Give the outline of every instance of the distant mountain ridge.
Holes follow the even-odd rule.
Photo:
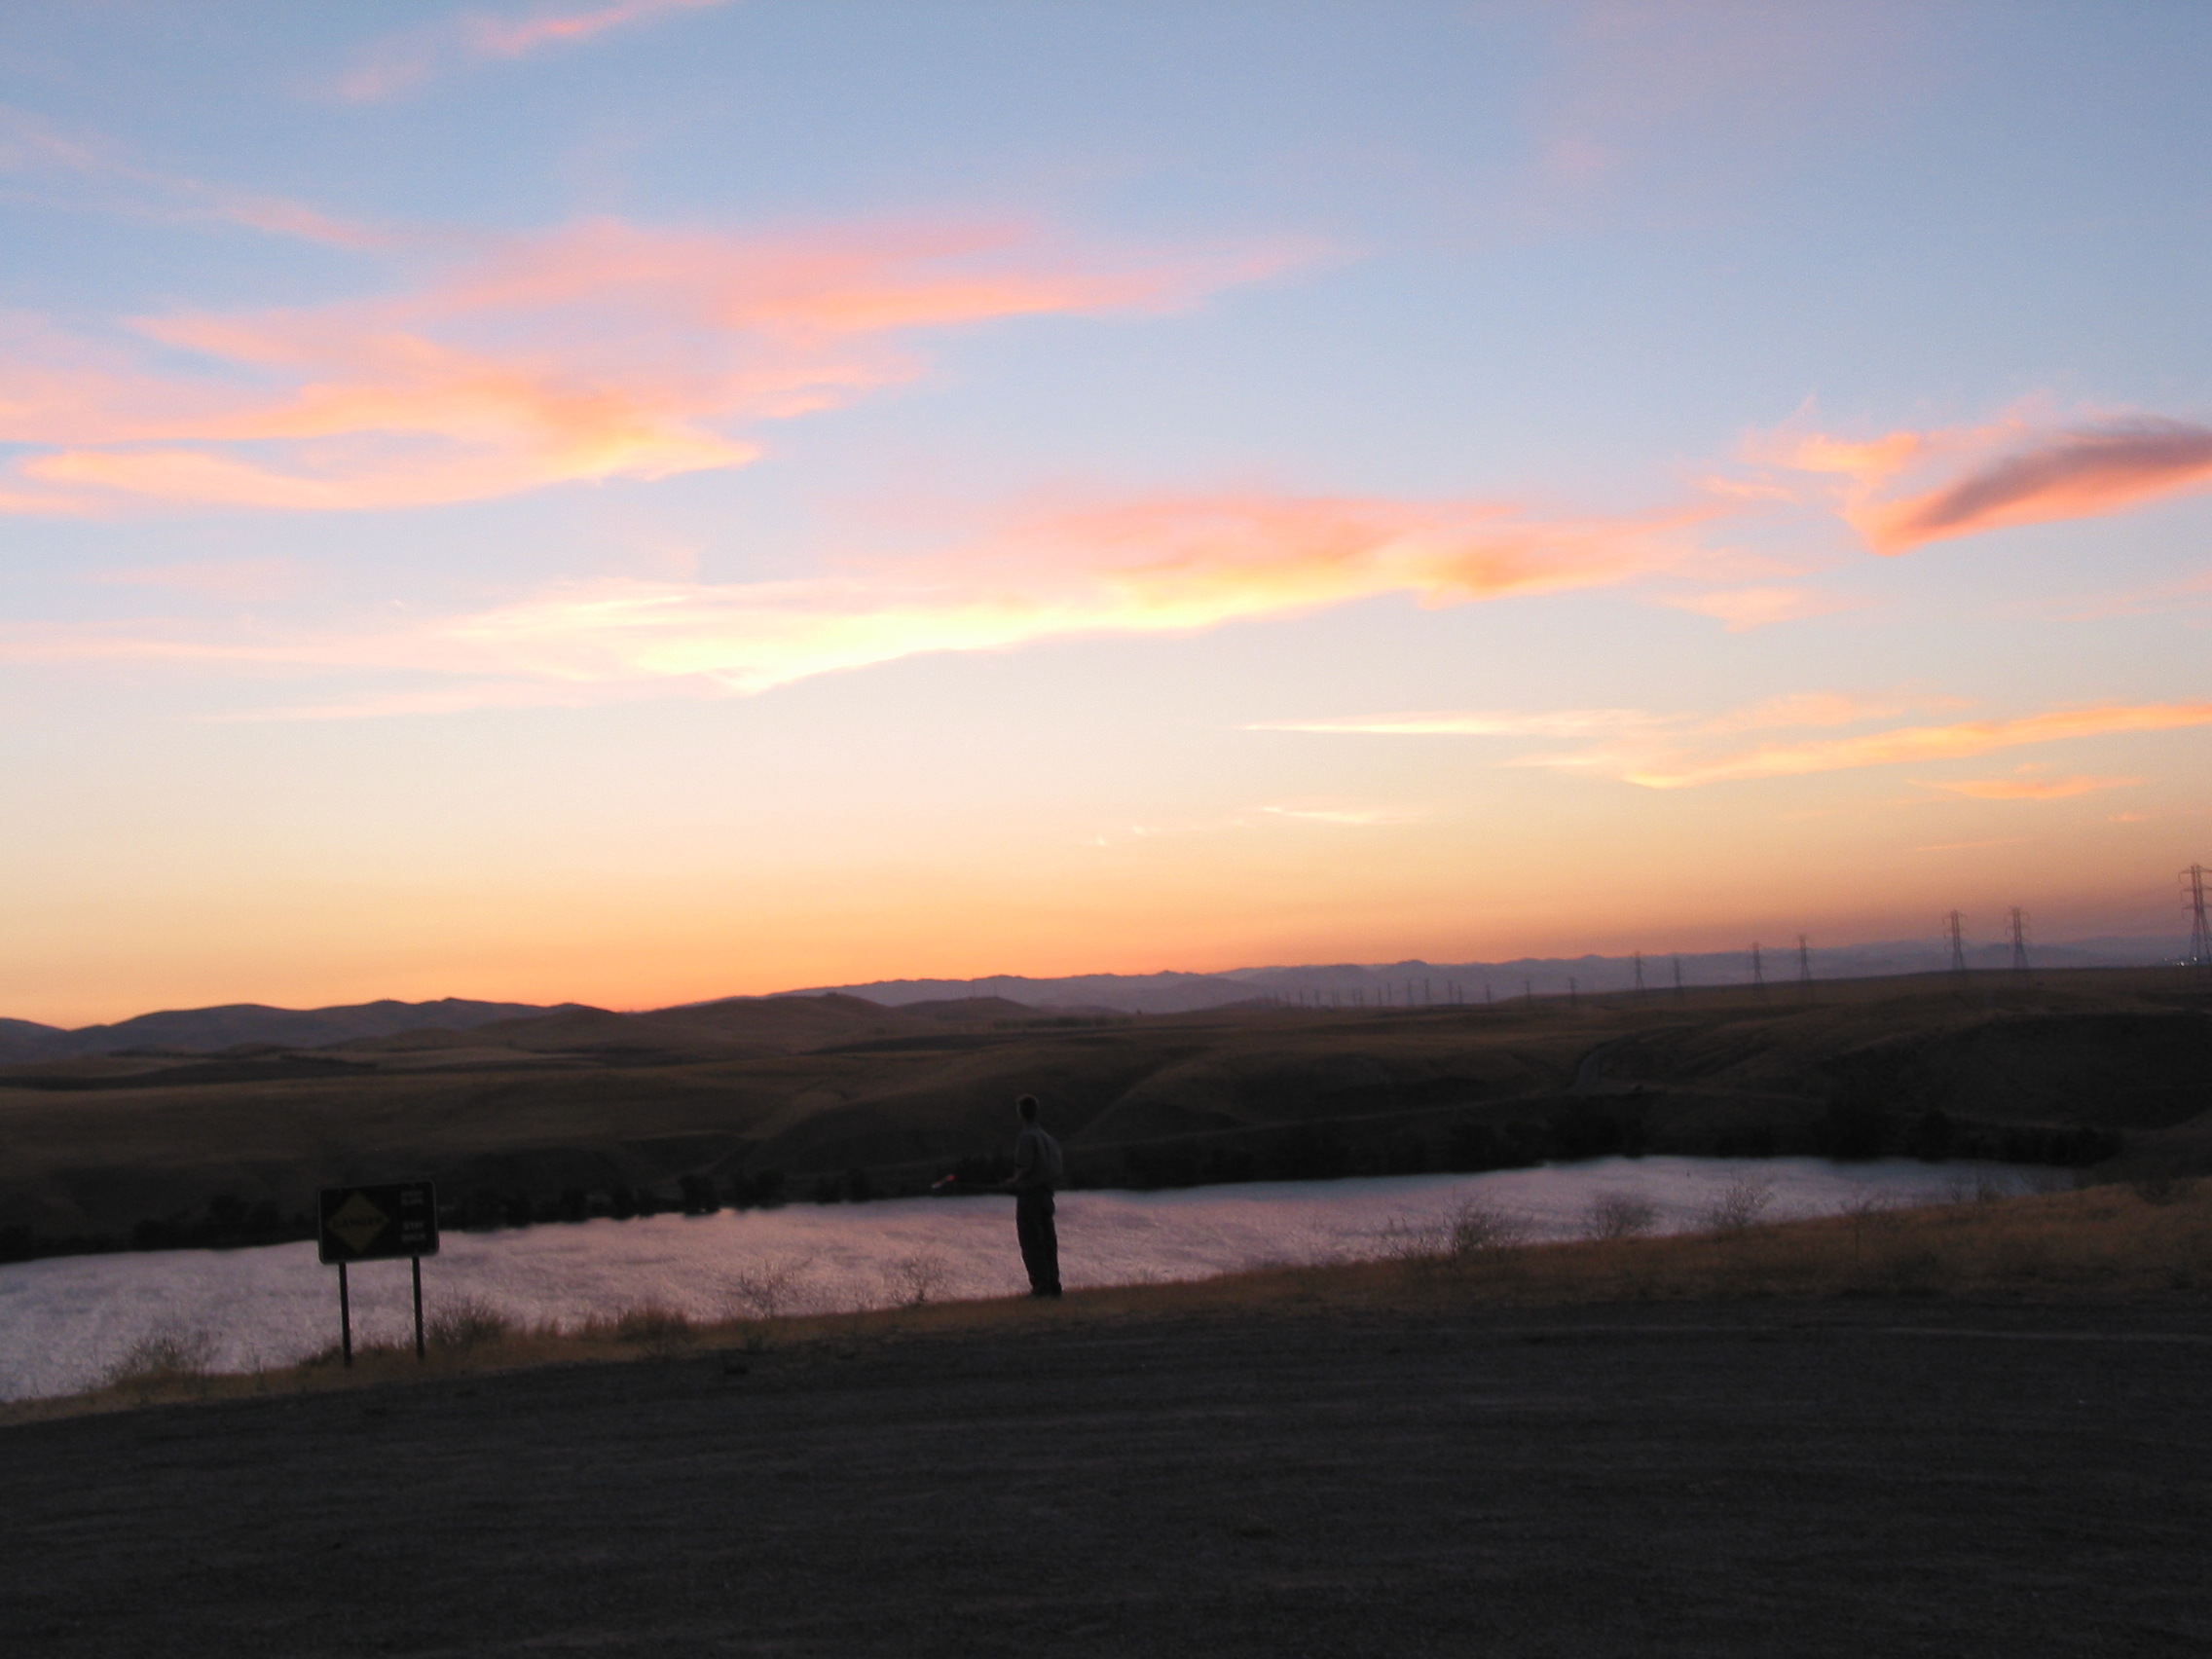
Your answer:
[[[1078,1006],[1147,1014],[1195,1012],[1261,998],[1345,1004],[1479,1002],[1516,997],[1620,992],[1636,988],[1636,958],[1593,955],[1495,962],[1347,964],[1242,968],[1208,974],[1098,975],[1037,978],[994,975],[970,980],[905,979],[811,988],[778,995],[852,994],[893,1009],[913,1002],[996,996],[1047,1011]],[[1945,941],[1922,940],[1810,948],[1806,957],[1814,978],[1853,978],[1941,972],[1950,965]],[[2108,938],[2029,946],[2030,966],[2043,968],[2137,967],[2179,961],[2187,946],[2178,939]],[[1735,951],[1646,954],[1642,959],[1643,983],[1652,991],[1672,987],[1677,963],[1685,987],[1745,983],[1755,977],[1750,948]],[[1759,971],[1768,982],[1793,981],[1801,971],[1794,941],[1762,945]],[[2007,968],[2012,959],[2009,941],[1969,946],[1967,966],[1978,970]]]
[[[1395,1006],[1622,992],[1636,988],[1635,957],[1587,955],[1494,962],[1354,964],[1257,967],[1203,974],[1171,971],[1146,975],[991,976],[974,979],[898,979],[735,997],[621,1015],[574,1002],[537,1006],[451,998],[416,1003],[391,1000],[302,1011],[249,1004],[152,1013],[119,1022],[72,1030],[0,1017],[0,1064],[61,1060],[139,1049],[204,1054],[250,1043],[308,1049],[433,1029],[460,1031],[521,1021],[549,1021],[528,1046],[591,1029],[607,1041],[623,1031],[647,1039],[658,1024],[694,1028],[706,1016],[746,1023],[740,1005],[790,999],[853,998],[889,1012],[933,1003],[967,1005],[961,1018],[979,1014],[978,999],[1002,999],[1005,1014],[1187,1014],[1263,999],[1320,1006]],[[1944,942],[1925,940],[1810,948],[1806,957],[1815,980],[1940,972],[1950,964]],[[2178,961],[2186,948],[2180,939],[2106,938],[2029,946],[2030,965],[2043,968],[2137,967]],[[1673,988],[1677,964],[1684,987],[1745,983],[1754,977],[1749,949],[1643,956],[1644,986],[1655,992]],[[1794,945],[1762,946],[1760,973],[1771,983],[1790,982],[1801,971]],[[2009,942],[1971,946],[1967,964],[1979,971],[2010,965]]]

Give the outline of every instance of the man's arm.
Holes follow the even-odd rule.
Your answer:
[[[1031,1184],[1040,1154],[1040,1149],[1035,1135],[1025,1130],[1017,1139],[1014,1155],[1015,1174],[1000,1186],[1000,1191],[1018,1192]]]

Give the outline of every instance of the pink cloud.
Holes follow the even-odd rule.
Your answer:
[[[205,374],[149,367],[130,352],[67,338],[29,319],[5,327],[22,348],[0,356],[0,440],[36,448],[16,469],[44,509],[131,502],[330,510],[407,506],[498,497],[564,481],[657,477],[747,465],[760,451],[727,425],[787,419],[837,406],[919,372],[902,336],[1004,317],[1171,307],[1223,284],[1264,276],[1307,256],[1301,249],[1105,259],[1055,250],[1007,225],[849,227],[771,237],[648,230],[598,221],[495,245],[408,292],[309,308],[144,317],[130,325],[141,338],[208,362]]]
[[[2212,486],[2212,426],[2144,415],[2058,428],[2018,414],[1981,427],[1897,432],[1860,443],[1788,429],[1752,440],[1748,458],[1788,469],[1843,479],[1839,506],[1844,517],[1878,554],[1899,554],[1930,542],[2007,528],[2114,514],[2179,494]]]
[[[381,39],[363,48],[332,89],[341,99],[351,102],[379,102],[409,92],[450,69],[475,61],[518,58],[546,47],[580,43],[610,31],[677,14],[719,8],[731,0],[619,0],[583,11],[541,11],[518,17],[465,12]]]

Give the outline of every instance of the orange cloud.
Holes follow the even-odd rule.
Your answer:
[[[2212,484],[2212,426],[2145,416],[2050,430],[2016,415],[1985,426],[1925,432],[1900,431],[1862,444],[1788,430],[1754,439],[1747,447],[1748,459],[1792,470],[1831,475],[1844,480],[1839,510],[1874,551],[1891,556],[1935,541],[2006,528],[2107,515]]]
[[[352,65],[331,88],[341,99],[352,102],[379,102],[412,90],[447,69],[473,60],[521,57],[543,47],[578,43],[609,31],[672,14],[718,8],[731,0],[618,0],[587,11],[541,12],[519,18],[463,14],[388,36],[360,50]]]
[[[656,232],[599,220],[497,245],[411,293],[303,309],[139,318],[133,330],[164,348],[208,360],[210,373],[155,372],[125,351],[63,337],[31,319],[1,323],[0,395],[0,441],[36,447],[16,468],[40,511],[134,501],[326,510],[407,506],[498,497],[564,481],[664,476],[748,464],[759,448],[721,429],[730,423],[789,419],[837,405],[917,372],[895,339],[906,331],[1019,315],[1173,306],[1212,287],[1268,274],[1302,256],[1288,248],[1217,258],[1076,259],[1008,226],[872,226],[775,237]]]
[[[817,675],[934,652],[1001,649],[1075,635],[1188,633],[1398,594],[1433,606],[1605,585],[1670,566],[1680,554],[1679,535],[1707,509],[1609,520],[1540,520],[1496,504],[1217,496],[1148,500],[1047,516],[962,556],[855,577],[726,585],[616,578],[571,585],[490,611],[381,634],[218,640],[185,631],[21,629],[0,636],[0,657],[204,661],[397,669],[483,678],[485,699],[508,705],[534,682],[553,701],[574,701],[574,687],[601,687],[618,697],[647,683],[710,693],[752,693]],[[471,706],[476,692],[461,686],[433,691],[425,708]],[[381,700],[319,713],[384,712]]]
[[[559,680],[705,677],[729,691],[752,692],[810,676],[934,651],[991,649],[1081,634],[1191,632],[1399,594],[1432,606],[1616,583],[1669,562],[1674,534],[1700,514],[1659,514],[1645,519],[1538,521],[1488,504],[1418,505],[1381,500],[1194,496],[1101,508],[1028,524],[992,548],[896,579],[717,586],[611,581],[583,585],[452,625],[447,636],[502,664]]]
[[[1632,709],[1591,709],[1530,714],[1472,711],[1391,714],[1292,721],[1255,722],[1241,729],[1252,730],[1358,735],[1466,736],[1582,736],[1596,732],[1661,725],[1667,718]]]
[[[2112,706],[2046,713],[2009,720],[1959,722],[1947,725],[1913,727],[1810,743],[1764,746],[1746,753],[1710,759],[1632,767],[1621,774],[1626,781],[1656,789],[1679,789],[1720,782],[1791,776],[1902,762],[1968,757],[2012,747],[2083,737],[2165,730],[2212,723],[2212,701],[2134,706]]]
[[[1966,699],[1919,693],[1862,694],[1831,692],[1789,693],[1727,713],[1700,724],[1700,730],[1713,733],[1802,726],[1840,726],[1875,719],[1893,719],[1912,712],[1960,709],[1968,706]]]
[[[1852,608],[1863,602],[1801,587],[1751,587],[1662,598],[1660,604],[1709,616],[1723,622],[1729,632],[1735,633]]]
[[[2014,778],[2003,779],[1939,781],[1915,780],[1920,786],[1979,799],[2011,800],[2047,800],[2068,798],[2112,789],[2135,786],[2145,781],[2137,777],[2106,778],[2082,776],[2047,780]]]
[[[1390,715],[1266,723],[1245,729],[1378,735],[1585,736],[1602,740],[1593,747],[1515,757],[1506,764],[1580,772],[1669,791],[1729,781],[1775,778],[1903,762],[1968,757],[2008,748],[2081,737],[2165,730],[2212,723],[2212,701],[2055,711],[2008,720],[1980,720],[1897,728],[1847,737],[1766,745],[1734,754],[1701,754],[1697,740],[1741,731],[1795,726],[1832,726],[1895,717],[1911,709],[1958,707],[1958,699],[1801,692],[1708,719],[1626,709],[1573,710],[1550,713],[1455,712]],[[2138,783],[2134,778],[2013,779],[1929,784],[1957,793],[1995,799],[2053,799]]]

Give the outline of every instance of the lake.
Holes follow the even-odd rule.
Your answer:
[[[1578,1236],[1592,1200],[1608,1194],[1636,1195],[1655,1206],[1659,1232],[1694,1231],[1716,1192],[1743,1178],[1771,1187],[1770,1219],[1830,1213],[1873,1190],[1899,1203],[1948,1201],[1988,1181],[2025,1188],[2033,1173],[2015,1167],[1895,1161],[1841,1164],[1814,1159],[1719,1160],[1642,1157],[1494,1172],[1236,1185],[1156,1192],[1084,1191],[1058,1197],[1063,1281],[1072,1288],[1198,1278],[1261,1266],[1352,1260],[1382,1253],[1393,1229],[1432,1227],[1471,1200],[1513,1213],[1535,1240]],[[1011,1197],[967,1197],[778,1208],[445,1235],[442,1253],[424,1264],[426,1312],[464,1300],[490,1305],[521,1324],[572,1323],[651,1303],[715,1320],[777,1302],[783,1311],[854,1310],[897,1305],[925,1281],[934,1301],[1012,1295],[1027,1289],[1014,1246]],[[290,1364],[337,1341],[336,1275],[306,1242],[258,1248],[55,1258],[0,1267],[0,1400],[67,1393],[96,1384],[118,1360],[150,1335],[206,1335],[221,1371]],[[364,1264],[350,1272],[356,1342],[411,1342],[409,1273],[405,1262]]]

